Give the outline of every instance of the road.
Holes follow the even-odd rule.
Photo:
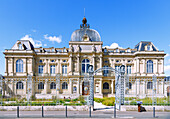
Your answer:
[[[153,113],[151,112],[144,112],[126,111],[117,111],[116,116],[118,118],[149,118],[153,118]],[[92,118],[113,118],[114,112],[110,110],[95,110],[97,111],[93,111],[91,115],[92,115]],[[42,112],[40,111],[20,111],[19,113],[19,117],[22,118],[40,118],[42,119]],[[65,111],[44,111],[44,118],[65,118],[66,116],[66,115]],[[89,118],[89,112],[85,111],[68,111],[67,116],[69,118]],[[17,112],[15,111],[0,111],[0,118],[16,118],[17,116]],[[156,117],[159,118],[170,119],[170,112],[156,112]]]

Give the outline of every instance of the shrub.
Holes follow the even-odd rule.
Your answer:
[[[36,99],[36,98],[33,94],[31,97],[32,102],[33,101],[37,100]]]
[[[132,101],[131,100],[130,105],[137,105],[137,102],[136,101]]]

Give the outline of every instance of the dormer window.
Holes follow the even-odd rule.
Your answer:
[[[18,48],[20,49],[18,50],[22,50],[22,44],[19,44]]]
[[[127,49],[128,54],[130,51],[130,49]]]
[[[53,47],[52,52],[55,52],[55,49]]]
[[[63,52],[67,52],[66,48],[65,50],[64,48]]]
[[[151,51],[151,45],[148,45],[147,47],[147,51]]]
[[[116,53],[120,52],[119,51],[119,49],[116,49]]]
[[[105,54],[107,51],[106,47],[104,50]]]

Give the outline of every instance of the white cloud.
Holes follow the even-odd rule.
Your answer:
[[[47,33],[45,36],[44,34],[44,38],[49,40],[50,41],[60,43],[62,40],[62,36],[60,35],[59,37],[53,36],[49,36],[49,38]]]
[[[121,47],[116,43],[113,43],[109,46],[104,46],[105,49],[105,47],[108,48],[123,48]]]
[[[165,56],[165,58],[170,56],[170,54],[168,52]]]
[[[47,46],[47,44],[44,44],[44,46]]]
[[[166,77],[167,76],[169,76],[170,74],[170,65],[165,65],[164,67]]]
[[[32,38],[28,35],[26,35],[19,40],[28,40],[32,43],[34,47],[41,47],[42,46],[42,42],[37,40],[34,41],[33,38]]]

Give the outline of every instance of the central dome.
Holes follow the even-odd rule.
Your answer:
[[[72,33],[71,37],[71,41],[84,41],[83,38],[85,35],[89,37],[89,41],[96,42],[101,41],[100,35],[99,34],[96,30],[92,29],[90,29],[88,23],[87,25],[85,21],[84,23],[80,25],[80,29],[77,30]],[[85,19],[84,17],[83,21]]]

